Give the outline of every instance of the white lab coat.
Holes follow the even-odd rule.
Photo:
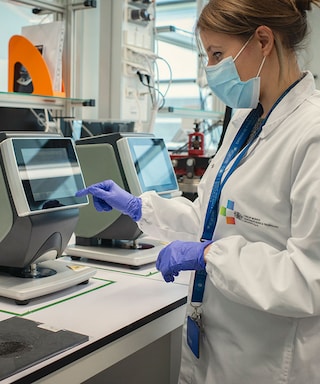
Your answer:
[[[272,113],[258,138],[222,189],[219,207],[227,207],[226,216],[219,216],[206,268],[208,273],[202,307],[204,331],[199,360],[195,358],[183,339],[182,365],[179,384],[320,384],[320,92],[316,91],[312,74],[308,72],[306,76],[290,91]],[[199,198],[193,203],[182,198],[170,200],[162,199],[154,193],[142,194],[143,214],[139,227],[147,234],[168,240],[197,241],[202,233],[204,219],[214,179],[229,146],[247,114],[247,110],[237,111],[229,125],[223,145],[209,166],[199,185]]]

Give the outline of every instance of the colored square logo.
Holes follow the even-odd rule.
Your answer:
[[[237,224],[236,223],[234,215],[234,202],[230,200],[228,200],[226,206],[221,206],[220,211],[220,215],[225,217],[226,219],[226,224],[233,225]]]
[[[234,202],[229,200],[228,199],[227,205],[227,209],[234,210]]]
[[[231,225],[235,225],[235,218],[233,217],[226,217],[226,223]]]
[[[220,209],[220,215],[225,216],[226,216],[226,211],[227,211],[226,207],[223,207],[223,205]]]

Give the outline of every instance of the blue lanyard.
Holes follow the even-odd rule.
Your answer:
[[[264,111],[260,103],[257,108],[252,110],[247,117],[241,127],[234,139],[227,153],[215,179],[207,209],[202,239],[211,240],[216,225],[218,213],[218,203],[222,189],[226,182],[246,153],[257,135],[260,133],[262,126],[259,128],[254,137],[245,147],[239,155],[237,159],[223,180],[222,179],[224,172],[229,164],[239,152],[248,139],[254,126]]]
[[[240,153],[239,152],[248,139],[253,128],[263,111],[263,109],[260,103],[257,108],[251,111],[243,123],[233,141],[227,153],[215,179],[210,197],[206,214],[203,233],[201,239],[204,240],[211,240],[216,226],[218,215],[218,209],[219,201],[222,189],[228,179],[238,166],[252,144],[260,133],[267,120],[272,112],[281,101],[300,80],[300,78],[290,86],[277,100],[257,130],[253,138],[246,145]],[[197,272],[196,270],[193,288],[191,302],[202,302],[205,286],[206,275],[207,275],[205,270],[201,270]],[[239,153],[233,164],[222,181],[222,177],[228,165],[235,157]]]
[[[253,128],[257,122],[263,111],[261,104],[259,104],[257,108],[252,110],[247,117],[239,130],[232,143],[217,174],[213,187],[207,209],[202,240],[210,240],[212,239],[217,220],[218,212],[218,204],[221,192],[224,185],[243,157],[254,140],[261,130],[261,128],[257,131],[252,140],[246,145],[225,177],[222,182],[222,177],[228,165],[234,158],[237,155],[248,139]],[[202,302],[204,292],[206,276],[207,275],[205,270],[196,271],[193,288],[191,302],[196,303]]]

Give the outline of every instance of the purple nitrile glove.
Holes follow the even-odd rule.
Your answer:
[[[159,254],[156,263],[156,268],[162,273],[163,277],[166,282],[174,282],[174,276],[177,276],[181,270],[201,270],[205,269],[204,252],[205,248],[214,241],[207,241],[201,242],[192,242],[174,241],[162,249]]]
[[[140,197],[137,197],[129,193],[117,185],[113,180],[107,180],[102,182],[92,185],[84,189],[80,190],[76,193],[76,196],[82,196],[90,194],[93,196],[93,202],[95,207],[97,211],[109,211],[115,209],[131,217],[135,221],[139,221],[141,217],[142,213],[142,202]]]

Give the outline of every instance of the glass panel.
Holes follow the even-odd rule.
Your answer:
[[[197,53],[194,51],[174,46],[164,42],[158,42],[158,55],[166,60],[169,64],[171,68],[172,74],[172,78],[176,80],[181,79],[196,79],[197,71]],[[169,73],[163,68],[160,79],[163,80],[169,80]]]
[[[170,72],[165,64],[159,61],[159,69],[160,89],[161,93],[165,95],[165,100],[164,107],[176,107],[200,109],[199,87],[196,82],[197,70],[197,53],[190,42],[192,42],[193,32],[197,9],[196,5],[196,1],[189,2],[183,1],[162,1],[157,2],[156,23],[156,27],[166,27],[168,31],[172,30],[172,44],[159,39],[156,42],[156,49],[159,56],[166,60],[171,70]],[[159,112],[155,122],[154,133],[164,138],[167,144],[176,141],[183,141],[187,140],[186,134],[182,129],[183,122],[181,116],[165,116]],[[189,33],[188,40],[188,45],[190,49],[182,48],[180,43],[176,44],[173,35],[177,28]],[[193,128],[191,116],[186,124],[191,132]],[[170,32],[168,32],[166,36],[170,42]]]
[[[156,17],[156,26],[172,25],[181,29],[192,32],[194,30],[194,26],[196,18],[196,14],[197,10],[196,1],[183,2],[181,1],[180,3],[172,2],[173,5],[159,6],[157,0]]]

